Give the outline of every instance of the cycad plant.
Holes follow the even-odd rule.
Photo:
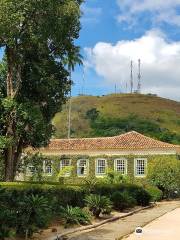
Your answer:
[[[12,201],[11,194],[4,189],[0,188],[0,239],[4,240],[5,238],[12,237],[13,234],[15,234],[15,226],[16,212],[12,205],[8,203],[10,203],[10,198],[12,203]]]
[[[46,226],[47,223],[51,214],[51,210],[49,206],[48,201],[45,197],[37,195],[26,196],[19,205],[18,217],[17,226],[18,232],[27,236],[32,236],[33,232],[35,232],[38,228]]]
[[[89,224],[90,222],[91,216],[89,212],[85,210],[78,207],[66,206],[68,207],[60,207],[60,217],[64,220],[65,226],[67,226],[73,224],[83,224],[81,225]]]
[[[101,213],[104,214],[110,214],[112,208],[112,204],[109,198],[107,198],[107,197],[94,194],[89,194],[91,195],[86,196],[85,201],[87,206],[94,216],[98,218]]]
[[[15,234],[15,232],[13,228],[12,228],[14,220],[15,220],[15,213],[12,211],[5,208],[1,207],[0,216],[0,239],[3,240],[6,238],[11,237]]]

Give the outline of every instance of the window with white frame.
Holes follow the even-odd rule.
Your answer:
[[[69,167],[71,166],[71,160],[69,159],[62,159],[60,162],[60,170],[63,171],[64,171],[64,176],[70,176],[70,171]]]
[[[146,175],[147,165],[147,159],[141,158],[137,158],[139,159],[135,159],[135,176],[144,176]]]
[[[114,161],[115,171],[122,174],[127,174],[127,159],[121,158],[123,159],[116,159],[114,160],[115,162]]]
[[[35,174],[37,170],[35,166],[32,165],[28,165],[27,168],[26,173],[27,175],[31,175]]]
[[[88,160],[86,159],[79,159],[77,162],[77,175],[80,176],[86,176],[87,175],[88,167]]]
[[[105,175],[106,173],[106,159],[97,159],[96,162],[96,175]]]
[[[53,170],[52,169],[52,163],[54,163],[50,160],[44,160],[43,165],[43,172],[48,175],[52,175]]]

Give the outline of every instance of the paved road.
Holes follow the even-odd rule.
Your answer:
[[[168,213],[161,217],[155,220],[143,228],[143,233],[141,236],[137,236],[137,235],[133,233],[128,237],[122,239],[127,240],[172,240],[179,240],[180,238],[180,208],[178,208],[173,211]]]
[[[134,232],[135,228],[139,226],[143,226],[151,222],[157,218],[179,207],[180,207],[180,200],[179,202],[173,201],[175,202],[164,202],[159,204],[155,207],[151,209],[145,210],[133,215],[117,221],[115,222],[109,223],[91,231],[81,233],[73,235],[74,236],[69,237],[70,240],[116,240],[121,238],[133,232]],[[175,239],[171,238],[167,240],[173,240]]]

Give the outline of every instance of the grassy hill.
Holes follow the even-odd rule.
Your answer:
[[[179,137],[178,142],[180,142],[180,102],[162,98],[153,95],[131,94],[111,94],[113,95],[100,96],[84,96],[74,97],[72,100],[72,118],[71,137],[86,137],[115,135],[130,130],[138,130],[156,138],[160,138],[158,131],[162,132],[164,131],[171,135],[178,135]],[[57,113],[53,120],[53,123],[56,129],[55,137],[60,138],[66,138],[67,134],[67,125],[68,105],[65,105],[61,113]],[[88,115],[88,112],[92,112],[93,110],[97,112],[98,116],[93,117]],[[134,122],[135,117],[138,120]],[[122,125],[126,122],[126,126]],[[172,140],[177,143],[177,138],[176,141]],[[173,142],[170,139],[169,142]],[[164,140],[168,139],[160,139]]]

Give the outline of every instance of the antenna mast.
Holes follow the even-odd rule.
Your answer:
[[[140,93],[141,93],[141,61],[142,60],[138,59],[138,81],[137,92]]]
[[[131,59],[131,68],[130,81],[130,92],[133,93],[133,62]]]

